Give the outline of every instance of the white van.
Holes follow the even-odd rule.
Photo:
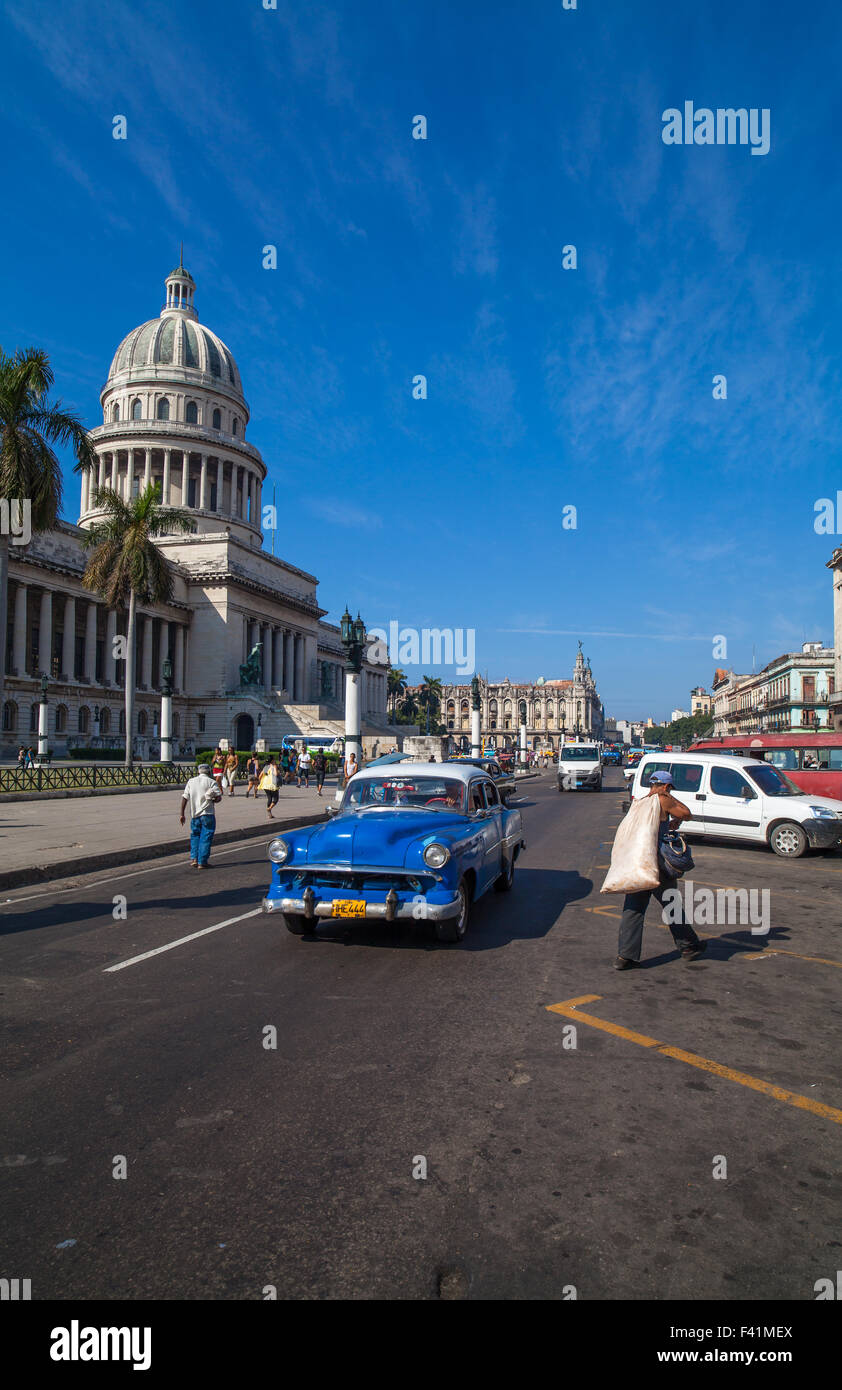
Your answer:
[[[599,791],[602,787],[602,759],[599,745],[595,742],[563,744],[559,752],[558,769],[558,792],[586,787]]]
[[[842,801],[801,791],[781,770],[762,760],[725,754],[665,752],[645,755],[635,769],[630,786],[631,800],[649,795],[651,774],[657,771],[669,771],[674,780],[674,796],[692,811],[692,820],[681,822],[681,835],[720,838],[768,845],[781,857],[800,857],[809,848],[838,848],[842,843]]]

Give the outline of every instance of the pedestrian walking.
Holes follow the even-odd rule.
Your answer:
[[[222,793],[217,781],[211,775],[210,764],[200,764],[195,777],[189,779],[183,791],[180,813],[180,825],[184,825],[188,806],[190,811],[190,865],[199,869],[207,869],[216,826],[214,803],[222,800]]]
[[[26,770],[31,770],[34,766],[34,753],[32,747],[30,746],[26,748],[25,759],[25,763],[24,765]]]
[[[225,768],[225,756],[222,751],[218,746],[213,754],[212,769],[212,774],[218,785],[221,791]]]
[[[25,748],[21,746],[18,753],[17,760],[19,770],[22,770],[25,764],[26,752]]]
[[[272,755],[265,765],[260,778],[259,787],[266,793],[267,809],[268,818],[273,818],[273,809],[279,800],[280,776],[276,760]]]
[[[323,750],[319,749],[317,752],[313,761],[313,769],[315,773],[318,795],[322,797],[323,791],[323,786],[328,763]]]
[[[286,782],[290,783],[296,778],[297,774],[298,751],[294,747],[290,750],[289,761],[289,766]]]
[[[246,798],[253,792],[255,799],[257,799],[258,785],[260,772],[259,765],[259,761],[255,753],[248,760],[246,765],[247,785]]]
[[[305,786],[309,790],[309,779],[312,759],[306,744],[298,758],[297,773],[297,784],[300,789],[303,780]]]
[[[344,765],[344,775],[346,785],[359,769],[355,751],[352,749],[349,755],[346,757]]]
[[[661,866],[659,887],[626,895],[619,929],[618,954],[614,964],[614,969],[623,970],[639,966],[645,914],[652,895],[662,908],[665,889],[675,888],[676,880],[668,875]],[[660,801],[660,817],[658,831],[659,846],[669,831],[677,828],[682,821],[692,818],[692,812],[672,795],[673,779],[669,772],[659,771],[651,775],[649,796],[657,796]],[[673,938],[683,960],[691,961],[699,958],[707,950],[707,943],[700,940],[689,923],[685,921],[680,901],[670,904],[670,916],[678,919],[669,923]]]
[[[283,781],[286,782],[289,774],[290,756],[289,750],[285,745],[281,752],[280,766]]]
[[[224,780],[229,789],[229,796],[234,796],[235,783],[239,768],[239,760],[236,752],[230,751],[225,761],[224,768]]]

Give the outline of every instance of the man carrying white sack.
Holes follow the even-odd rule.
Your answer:
[[[613,967],[619,971],[639,966],[641,952],[644,920],[650,898],[654,896],[663,909],[663,896],[666,889],[675,888],[675,881],[660,870],[658,887],[626,894],[619,931],[618,954]],[[662,771],[651,774],[649,796],[659,797],[658,845],[670,830],[676,829],[681,821],[692,818],[692,812],[672,795],[673,781],[670,772]],[[690,961],[698,959],[706,949],[707,943],[700,940],[690,925],[685,922],[679,903],[670,906],[670,917],[677,916],[679,920],[669,923],[673,938],[683,960]]]

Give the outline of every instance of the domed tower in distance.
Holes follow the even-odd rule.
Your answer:
[[[127,501],[151,481],[159,483],[163,504],[188,509],[194,514],[197,533],[230,532],[253,547],[261,547],[261,488],[267,473],[260,454],[245,438],[249,415],[236,362],[223,340],[199,322],[194,303],[196,284],[180,259],[179,265],[165,278],[165,301],[158,318],[146,321],[127,335],[116,350],[102,395],[103,424],[90,432],[99,461],[96,480],[83,477],[80,526],[89,525],[100,514],[94,505],[94,486],[112,487]]]

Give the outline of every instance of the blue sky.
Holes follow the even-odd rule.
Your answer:
[[[102,422],[98,396],[116,345],[133,326],[157,314],[181,238],[197,286],[196,309],[236,354],[251,411],[250,439],[261,451],[284,508],[277,552],[319,576],[321,601],[335,620],[347,602],[371,624],[476,629],[477,665],[495,679],[569,676],[580,635],[609,714],[664,716],[721,664],[746,672],[808,639],[832,640],[831,550],[840,539],[814,533],[814,502],[842,490],[839,260],[842,9],[832,4],[581,1],[574,12],[555,3],[285,4],[267,12],[260,0],[153,3],[8,0],[0,45],[5,128],[0,344],[45,346],[55,367],[58,393],[92,425]],[[747,146],[664,146],[661,112],[689,100],[698,106],[771,109],[771,152],[754,157]],[[76,520],[79,482],[69,479],[65,515]],[[128,140],[112,140],[113,115],[127,116]],[[278,246],[278,270],[263,270],[261,249]],[[577,507],[577,530],[561,529],[563,506]],[[412,399],[413,376],[427,376],[428,399]],[[578,269],[562,268],[562,247],[576,245]],[[412,139],[414,115],[427,116],[427,140]],[[713,376],[727,376],[727,400],[713,400]],[[714,636],[726,636],[728,661],[712,658]]]

